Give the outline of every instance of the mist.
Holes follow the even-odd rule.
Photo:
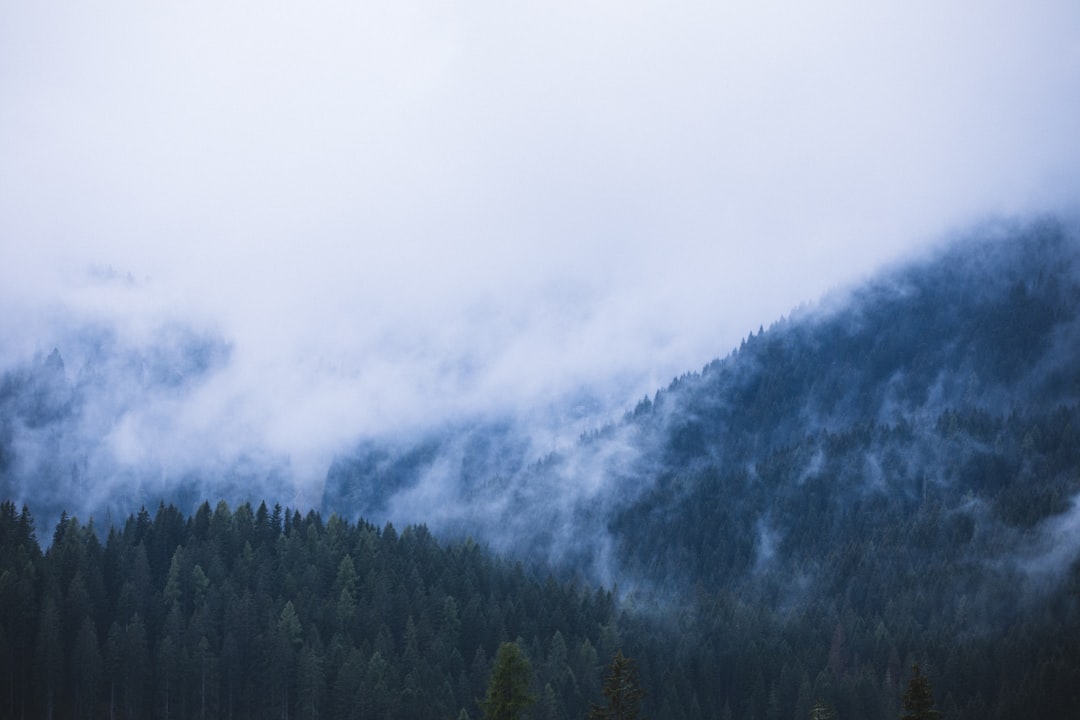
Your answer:
[[[986,217],[1073,211],[1080,184],[1078,11],[1072,3],[914,5],[881,11],[846,2],[812,12],[792,4],[596,3],[455,6],[438,3],[192,3],[166,10],[109,3],[11,4],[0,15],[0,371],[43,367],[55,348],[63,362],[61,394],[81,387],[78,425],[42,458],[57,467],[33,480],[61,498],[72,479],[84,514],[106,498],[148,497],[191,481],[206,495],[277,496],[298,504],[316,504],[334,459],[364,438],[416,437],[451,424],[518,418],[523,464],[573,446],[581,432],[610,422],[674,377],[728,352],[751,330]],[[9,427],[18,448],[45,447],[41,428]],[[212,348],[204,365],[180,360],[196,347]]]

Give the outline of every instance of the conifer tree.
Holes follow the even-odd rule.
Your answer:
[[[590,720],[637,720],[641,719],[639,704],[645,693],[638,685],[636,669],[633,660],[624,656],[620,648],[612,660],[609,673],[605,678],[602,692],[606,700],[606,707],[592,705],[589,715]]]
[[[71,662],[72,686],[75,714],[78,719],[93,717],[101,671],[101,656],[95,627],[91,618],[85,618],[80,627],[72,653]]]
[[[36,652],[37,668],[45,719],[49,720],[53,718],[57,695],[63,680],[63,664],[64,658],[61,634],[61,624],[58,610],[53,598],[50,594],[45,600],[41,615]]]
[[[531,668],[527,659],[516,643],[504,642],[498,649],[489,682],[486,698],[482,704],[483,717],[487,720],[517,720],[537,699],[527,691],[531,678]]]
[[[903,696],[903,702],[905,713],[901,716],[901,720],[937,720],[941,717],[941,713],[933,708],[934,701],[931,687],[928,678],[922,674],[917,662],[913,667],[913,675]]]

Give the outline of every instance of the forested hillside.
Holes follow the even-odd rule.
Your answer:
[[[107,519],[109,509],[155,497],[156,516],[140,511],[120,525],[91,528],[65,515],[49,542],[37,543],[29,515],[4,504],[0,588],[5,714],[30,717],[53,709],[62,716],[183,717],[313,716],[336,717],[477,717],[493,656],[502,642],[517,640],[534,670],[532,718],[581,718],[599,698],[602,669],[619,649],[638,662],[647,715],[656,718],[806,719],[819,701],[845,718],[897,719],[912,666],[920,665],[946,718],[1072,717],[1080,703],[1080,257],[1077,230],[1052,221],[986,228],[749,335],[739,348],[636,403],[623,416],[551,451],[539,452],[526,417],[474,417],[399,436],[364,438],[332,464],[313,511],[252,510],[253,487],[288,493],[289,481],[272,459],[210,475],[107,478],[106,443],[117,444],[124,410],[135,392],[168,394],[203,382],[229,353],[227,344],[180,332],[170,353],[147,347],[124,357],[112,355],[107,337],[78,371],[66,370],[60,351],[4,376],[0,385],[0,475],[8,498],[40,503],[48,523],[70,502]],[[119,364],[137,381],[123,393],[103,385],[94,369]],[[229,498],[212,510],[201,498]],[[154,462],[119,469],[131,476]]]
[[[1080,248],[1076,234],[1052,220],[1024,226],[985,228],[923,260],[882,273],[876,279],[751,334],[738,349],[639,402],[623,419],[585,434],[576,445],[533,457],[526,428],[509,421],[461,423],[416,439],[365,442],[331,466],[322,500],[326,508],[350,507],[374,517],[416,512],[443,534],[473,534],[505,547],[621,585],[660,585],[671,579],[725,585],[795,551],[813,559],[825,549],[863,537],[857,524],[882,512],[907,519],[933,505],[946,513],[965,543],[994,539],[1011,549],[1049,529],[1041,524],[1067,511],[1078,491],[1075,414],[1080,395]]]
[[[478,717],[499,643],[517,641],[531,663],[536,718],[580,718],[600,695],[602,669],[624,642],[619,614],[610,592],[555,581],[525,572],[520,564],[496,558],[472,542],[442,546],[422,526],[396,530],[287,510],[203,504],[191,518],[164,504],[152,515],[143,509],[120,526],[96,529],[66,516],[56,527],[47,550],[42,555],[30,513],[4,501],[0,515],[0,717],[131,718],[433,718]],[[672,669],[662,664],[644,669],[660,703]]]
[[[358,463],[344,460],[330,474],[327,497],[365,505],[372,477],[380,477],[378,507],[394,507],[394,498],[422,497],[431,479],[484,509],[446,518],[436,529],[450,534],[469,528],[547,564],[584,571],[611,583],[642,606],[691,607],[697,648],[718,671],[709,684],[738,717],[805,716],[811,694],[833,696],[842,716],[894,717],[904,669],[920,659],[936,678],[947,717],[975,717],[1042,712],[1065,718],[1076,705],[1080,653],[1075,638],[1080,478],[1080,247],[1073,231],[1048,220],[1024,226],[984,228],[924,259],[883,273],[872,281],[752,334],[733,352],[637,404],[622,421],[605,426],[535,464],[509,463],[486,473],[455,471],[468,443],[484,447],[483,458],[499,455],[485,444],[503,435],[472,428],[453,441],[435,437],[418,450],[366,449]]]
[[[997,573],[1027,579],[1038,573],[1039,543],[1066,519],[1080,488],[1080,428],[1080,292],[1077,242],[1055,225],[1041,225],[989,242],[955,245],[933,261],[900,269],[856,291],[839,309],[807,313],[749,337],[737,352],[675,382],[666,390],[638,405],[625,424],[654,444],[660,470],[646,492],[619,510],[613,524],[627,563],[651,563],[648,573],[675,574],[717,587],[741,578],[761,587],[776,568],[781,577],[817,582],[839,567],[825,559],[847,544],[901,551],[923,572],[925,562],[947,565],[954,576],[960,564],[973,564],[983,582],[999,583]],[[864,573],[879,594],[869,602],[879,608],[888,596],[879,579],[896,576],[896,568]],[[850,581],[849,572],[841,571],[828,587]],[[1072,553],[1055,568],[1059,576],[1067,572]],[[893,552],[866,561],[895,562]]]
[[[608,523],[625,573],[762,604],[783,639],[766,657],[758,699],[776,691],[784,708],[798,695],[798,669],[817,668],[840,697],[841,717],[890,715],[874,705],[914,657],[935,677],[946,717],[1068,716],[1080,698],[1076,559],[1080,545],[1076,499],[1080,490],[1080,245],[1061,226],[1047,222],[954,244],[928,260],[889,272],[829,307],[804,311],[748,338],[737,352],[685,377],[637,407],[624,424],[649,441],[663,460],[647,490],[617,510]],[[720,611],[711,644],[731,643],[730,625]],[[761,640],[745,635],[734,644],[749,653]],[[732,693],[750,687],[733,672]]]

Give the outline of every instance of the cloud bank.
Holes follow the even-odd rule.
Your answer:
[[[86,327],[109,327],[120,348],[150,348],[177,325],[213,335],[229,348],[226,361],[167,402],[130,398],[107,431],[109,456],[129,468],[156,453],[179,475],[208,458],[274,458],[301,490],[318,487],[334,454],[357,437],[411,430],[453,417],[534,410],[545,418],[542,444],[572,441],[585,417],[603,420],[680,373],[728,351],[749,330],[977,219],[995,215],[1071,211],[1080,186],[1080,12],[1073,3],[913,3],[885,10],[847,2],[812,8],[792,3],[392,3],[196,2],[165,8],[112,1],[8,4],[0,20],[0,356],[6,369],[60,348],[72,377],[82,368],[73,334]]]

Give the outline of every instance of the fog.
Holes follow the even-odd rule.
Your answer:
[[[286,487],[294,503],[314,503],[333,458],[361,438],[414,433],[460,418],[529,417],[531,458],[565,446],[680,374],[728,352],[750,330],[988,216],[1071,211],[1080,186],[1080,12],[1074,3],[916,3],[885,10],[842,1],[820,9],[785,3],[305,3],[195,2],[167,8],[109,2],[7,3],[0,13],[0,363],[5,371],[42,361],[57,347],[69,383],[85,382],[96,337],[104,337],[112,361],[90,364],[105,374],[80,420],[88,473],[96,469],[104,493],[137,481],[154,489],[193,473]],[[210,365],[177,369],[165,350],[193,339],[215,350]],[[164,389],[132,377],[132,360],[187,378]]]

